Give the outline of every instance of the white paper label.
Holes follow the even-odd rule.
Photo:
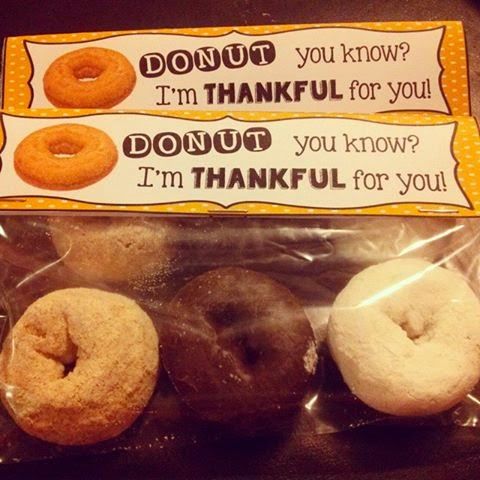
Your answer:
[[[34,67],[31,83],[33,94],[32,108],[52,107],[43,91],[43,77],[50,64],[61,55],[86,47],[103,47],[123,53],[135,68],[137,81],[133,91],[116,109],[195,110],[258,110],[360,112],[378,112],[408,110],[420,110],[450,113],[441,86],[440,78],[442,70],[439,51],[445,27],[419,31],[377,31],[348,27],[326,27],[259,35],[250,35],[234,32],[216,37],[164,34],[126,34],[98,40],[64,44],[25,42]]]
[[[211,121],[195,121],[139,114],[101,114],[70,119],[25,118],[3,115],[7,141],[1,156],[3,164],[0,174],[0,196],[48,196],[105,205],[146,205],[193,201],[212,202],[224,207],[246,202],[264,202],[272,204],[333,209],[355,208],[404,203],[432,203],[470,207],[456,176],[456,161],[451,148],[456,126],[455,122],[437,125],[395,125],[355,119],[329,118],[304,118],[255,122],[247,122],[227,118]],[[102,130],[112,138],[118,151],[118,163],[108,176],[89,186],[73,191],[51,191],[31,186],[19,178],[13,167],[14,151],[24,137],[40,128],[63,123],[85,124]]]

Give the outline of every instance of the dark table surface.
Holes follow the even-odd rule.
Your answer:
[[[445,427],[441,428],[376,427],[358,428],[352,431],[300,440],[293,446],[266,439],[231,445],[219,444],[187,449],[160,457],[152,452],[118,452],[89,457],[0,466],[0,479],[53,478],[81,479],[210,478],[260,478],[393,479],[480,479],[480,429]],[[463,20],[467,34],[473,114],[480,114],[480,0],[346,0],[289,0],[176,0],[172,1],[134,0],[89,1],[83,0],[0,0],[0,37],[25,34],[173,27],[328,22],[423,20]]]

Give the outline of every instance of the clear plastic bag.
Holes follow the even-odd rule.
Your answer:
[[[262,218],[169,218],[137,215],[128,217],[5,216],[0,218],[1,304],[0,318],[3,343],[11,342],[9,332],[30,305],[50,292],[62,289],[83,287],[118,293],[134,300],[151,317],[160,339],[160,368],[155,389],[150,401],[133,425],[115,438],[85,446],[59,446],[30,436],[17,426],[5,408],[0,413],[0,459],[5,462],[46,458],[79,453],[96,453],[125,449],[180,449],[186,445],[241,436],[277,435],[287,439],[298,436],[312,436],[344,430],[367,424],[416,424],[477,426],[480,412],[480,390],[475,389],[453,407],[434,415],[409,417],[385,414],[368,406],[351,393],[330,354],[327,339],[327,326],[334,301],[352,278],[367,267],[400,258],[418,258],[456,272],[463,276],[475,293],[480,296],[480,278],[478,254],[480,229],[475,219],[380,217],[333,217],[302,219]],[[235,421],[213,421],[206,419],[189,403],[163,366],[162,358],[165,322],[172,313],[172,301],[185,286],[203,274],[225,267],[259,272],[288,290],[303,308],[314,334],[318,360],[305,388],[295,399],[295,405],[278,413],[265,397],[259,415],[247,415],[245,419],[229,414]],[[253,285],[252,302],[262,305],[261,290]],[[15,388],[2,382],[3,401],[9,388],[15,396]],[[217,398],[206,397],[206,402],[218,402]],[[247,348],[243,342],[238,348],[243,352]],[[161,242],[156,244],[155,236],[161,236]],[[250,328],[248,323],[237,328]],[[272,375],[280,374],[272,368]]]

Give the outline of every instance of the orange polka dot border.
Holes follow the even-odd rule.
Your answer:
[[[342,118],[366,120],[395,125],[438,125],[456,122],[457,126],[453,143],[453,153],[458,162],[457,171],[457,179],[463,191],[470,201],[472,208],[454,207],[438,204],[392,204],[374,207],[343,209],[330,209],[298,207],[263,203],[242,203],[226,208],[207,202],[186,202],[156,205],[113,205],[92,204],[55,197],[26,197],[10,199],[0,197],[0,210],[29,212],[42,211],[85,212],[104,213],[108,212],[165,214],[170,215],[246,215],[297,216],[330,215],[435,216],[473,217],[480,216],[480,136],[476,120],[470,117],[453,117],[437,114],[407,113],[333,115],[266,112],[211,112],[193,111],[171,112],[150,112],[142,111],[137,113],[204,121],[221,119],[226,116],[239,120],[260,122],[293,118]],[[128,112],[116,112],[97,110],[48,110],[30,109],[8,114],[18,116],[40,118],[73,118],[80,116],[100,114],[121,115]],[[0,138],[1,146],[5,142],[1,133]],[[4,158],[3,161],[12,161]]]
[[[426,30],[444,27],[445,30],[439,54],[441,63],[444,70],[441,75],[441,83],[442,89],[452,114],[457,116],[470,114],[470,107],[466,49],[463,26],[461,22],[449,21],[419,21],[417,22],[388,22],[313,24],[224,27],[127,31],[93,32],[21,36],[8,38],[6,43],[4,64],[3,105],[4,110],[10,111],[16,108],[28,108],[31,102],[32,93],[28,83],[32,73],[32,67],[25,46],[26,41],[41,43],[75,43],[110,37],[115,35],[149,33],[175,34],[201,36],[218,36],[227,34],[233,30],[242,33],[252,35],[259,35],[312,28],[339,27],[346,27],[359,28],[378,31],[401,31],[399,32]]]

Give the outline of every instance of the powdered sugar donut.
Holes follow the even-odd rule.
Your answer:
[[[380,411],[396,415],[427,415],[444,411],[459,402],[480,380],[480,302],[460,274],[418,259],[397,259],[367,268],[353,278],[335,300],[328,328],[328,341],[332,355],[352,392],[368,405]]]

